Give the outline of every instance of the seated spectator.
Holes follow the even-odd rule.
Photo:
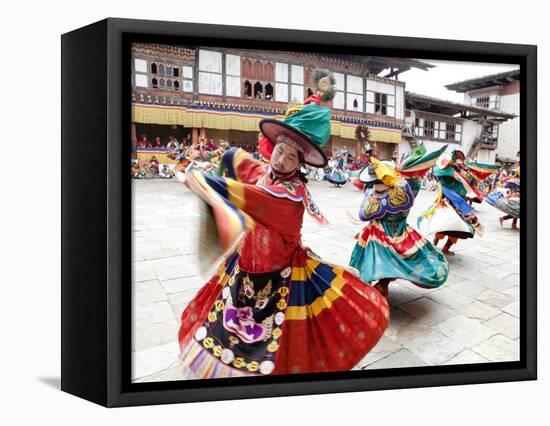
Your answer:
[[[159,174],[160,177],[165,179],[169,179],[173,177],[173,173],[171,169],[165,164]]]
[[[151,160],[150,161],[150,165],[151,173],[154,175],[158,175],[159,173],[159,162],[156,156],[152,156]]]
[[[139,147],[141,148],[145,148],[150,144],[147,138],[146,134],[142,134],[140,140],[137,142],[136,143],[136,147],[138,146],[138,142],[139,142]]]
[[[133,161],[132,163],[131,170],[131,176],[134,178],[141,178],[140,173],[140,169],[139,165],[137,161]]]
[[[153,147],[156,148],[161,148],[163,147],[160,137],[156,137],[155,140]]]

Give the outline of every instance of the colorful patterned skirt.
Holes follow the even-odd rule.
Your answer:
[[[216,378],[261,375],[340,371],[350,370],[374,347],[387,327],[389,319],[389,307],[384,297],[343,268],[325,263],[306,249],[298,248],[288,268],[275,272],[252,274],[239,269],[237,254],[232,254],[184,310],[178,336],[183,364],[198,378]]]
[[[511,216],[515,218],[520,218],[520,197],[506,197],[502,190],[497,190],[488,195],[485,199],[486,202],[504,213]]]
[[[330,183],[340,186],[338,185],[343,185],[347,182],[347,178],[345,174],[339,170],[334,168],[328,176],[327,179]]]
[[[425,288],[436,288],[440,286],[446,281],[448,274],[448,264],[443,253],[416,231],[403,219],[398,221],[376,220],[369,223],[358,236],[358,241],[352,253],[350,265],[360,271],[360,276],[363,281],[371,283],[384,278],[407,280],[418,286]]]

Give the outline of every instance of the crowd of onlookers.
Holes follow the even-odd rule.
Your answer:
[[[161,166],[158,159],[153,155],[150,159],[138,160],[132,160],[131,174],[133,178],[140,179],[151,179],[157,177],[167,179],[171,179],[174,175],[173,171],[169,165],[165,164]]]

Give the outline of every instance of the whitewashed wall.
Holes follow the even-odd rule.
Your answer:
[[[499,129],[498,147],[496,151],[500,157],[517,158],[517,153],[520,148],[520,128],[519,105],[520,101],[519,94],[514,94],[512,95],[502,96],[500,102],[502,111],[512,113],[518,115],[518,117],[500,124]]]

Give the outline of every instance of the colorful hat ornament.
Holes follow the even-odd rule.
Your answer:
[[[375,183],[380,182],[390,187],[396,186],[398,179],[398,174],[394,163],[388,160],[384,161],[381,161],[375,158],[371,158],[371,164],[363,169],[359,175],[359,180],[364,183]]]
[[[283,140],[288,143],[289,139],[294,142],[293,146],[303,154],[305,163],[315,167],[324,167],[327,163],[326,156],[321,148],[328,142],[331,134],[330,109],[320,104],[324,102],[329,102],[334,96],[334,89],[335,79],[327,70],[316,70],[313,77],[313,81],[317,88],[316,94],[312,95],[302,104],[291,105],[288,109],[285,118],[281,121],[273,119],[265,119],[260,122],[260,129],[265,138],[258,143],[258,147],[262,155],[269,159],[274,145]]]

